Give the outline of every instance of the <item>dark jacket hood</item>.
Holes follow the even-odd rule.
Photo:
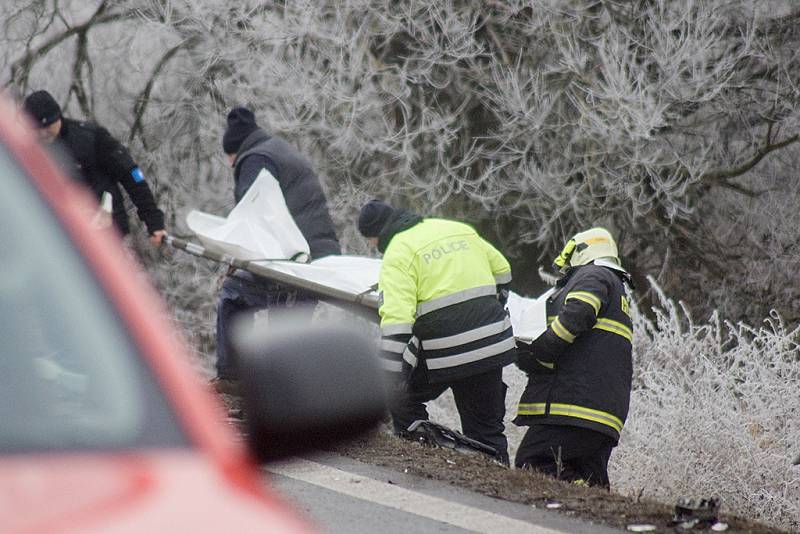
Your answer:
[[[237,153],[237,156],[233,163],[233,167],[236,167],[240,160],[241,155],[263,142],[269,140],[271,137],[266,131],[259,127],[248,135],[242,143]]]
[[[410,228],[423,221],[423,218],[419,215],[408,210],[400,209],[395,209],[394,213],[390,216],[380,233],[378,237],[378,250],[382,253],[384,253],[394,235]]]

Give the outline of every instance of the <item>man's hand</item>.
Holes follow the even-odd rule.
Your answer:
[[[496,287],[497,293],[496,293],[498,301],[500,302],[503,307],[506,307],[508,301],[510,290],[510,283],[503,284],[497,284]]]
[[[548,354],[544,341],[544,336],[541,336],[529,344],[518,341],[516,342],[517,352],[517,366],[527,374],[535,373],[536,374],[551,374],[554,370],[554,365],[552,361],[552,356]]]
[[[152,233],[149,238],[152,245],[158,248],[162,243],[163,239],[167,234],[166,230],[158,230]]]

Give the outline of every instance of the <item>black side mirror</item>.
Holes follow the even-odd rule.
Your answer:
[[[239,340],[237,349],[245,431],[251,450],[261,463],[316,449],[359,434],[375,426],[386,412],[387,394],[383,376],[378,364],[375,344],[360,332],[332,324],[310,325],[304,320],[293,321],[290,314],[260,332],[253,331]]]

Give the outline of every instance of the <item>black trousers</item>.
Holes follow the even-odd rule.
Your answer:
[[[402,435],[415,420],[428,420],[429,416],[424,403],[436,399],[449,388],[452,390],[456,406],[460,419],[462,433],[468,437],[494,447],[500,454],[504,461],[508,461],[508,445],[504,431],[505,399],[507,387],[502,380],[502,367],[487,372],[455,381],[431,384],[417,376],[413,376],[409,383],[407,392],[394,402],[390,409],[395,432]]]
[[[612,449],[616,446],[616,441],[603,433],[581,427],[561,425],[531,425],[527,431],[517,451],[515,462],[516,468],[529,468],[559,479],[572,482],[583,482],[592,486],[610,487],[607,468]]]
[[[235,274],[225,278],[218,298],[216,330],[217,338],[217,375],[221,378],[233,379],[237,378],[235,350],[231,337],[231,331],[234,322],[244,325],[252,325],[255,313],[260,310],[270,309],[281,310],[292,308],[298,311],[303,311],[309,323],[312,320],[317,300],[295,289],[257,276],[242,270],[237,270]]]

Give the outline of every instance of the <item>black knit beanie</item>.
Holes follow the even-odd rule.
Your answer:
[[[365,237],[378,237],[381,231],[395,210],[389,205],[377,199],[373,199],[364,205],[360,212],[358,220],[358,228],[360,233]]]
[[[227,119],[227,126],[222,139],[223,150],[227,154],[237,154],[244,140],[254,131],[258,129],[253,112],[248,109],[242,107],[233,108],[228,114]]]
[[[40,90],[32,93],[25,99],[23,107],[39,128],[44,128],[54,123],[62,117],[62,112],[60,107],[50,93],[44,90]]]

